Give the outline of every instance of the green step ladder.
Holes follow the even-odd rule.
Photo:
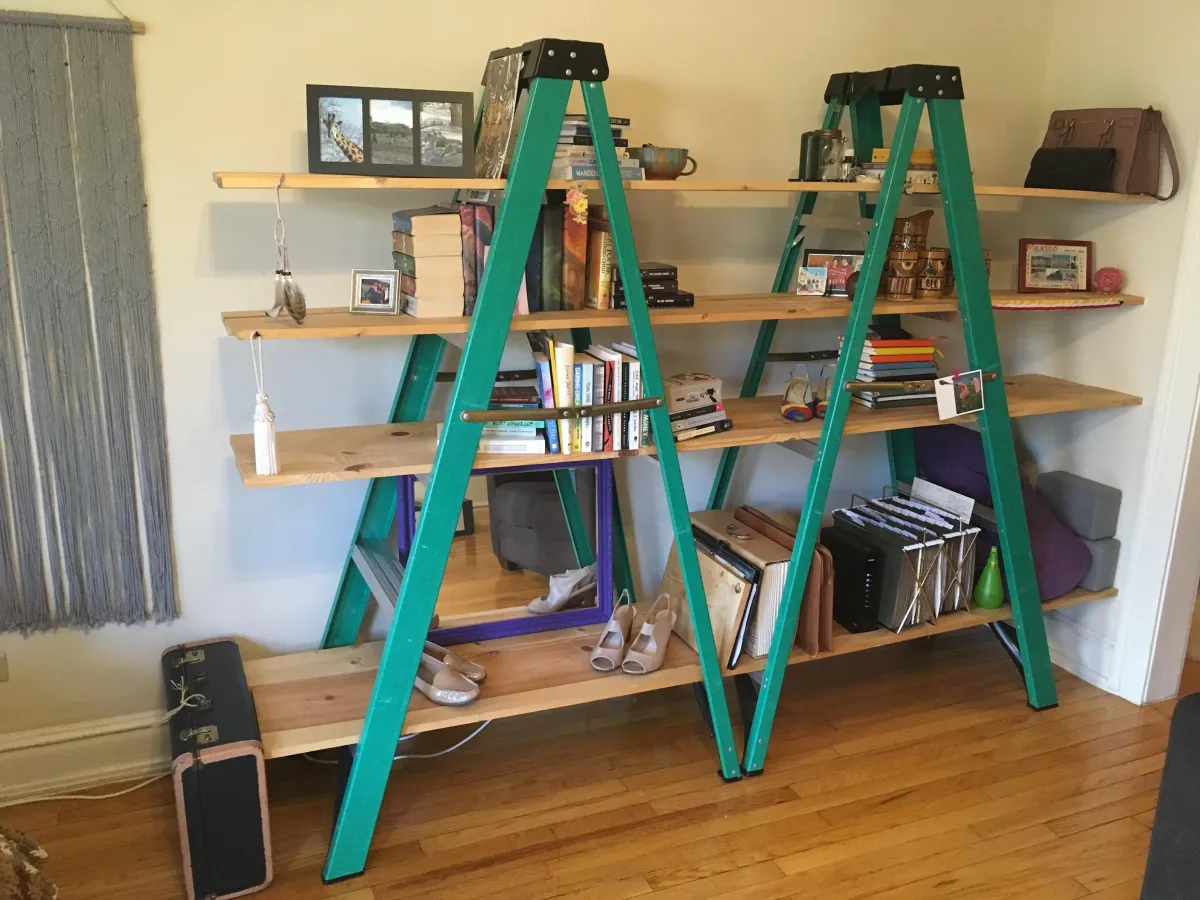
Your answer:
[[[363,728],[347,776],[322,877],[327,883],[359,875],[364,867],[408,707],[421,652],[442,580],[482,426],[473,413],[486,410],[513,313],[514,304],[572,85],[579,81],[595,146],[602,191],[608,209],[617,264],[626,292],[629,321],[641,364],[643,387],[680,559],[722,778],[736,780],[741,772],[692,534],[687,501],[663,392],[663,386],[602,85],[609,72],[602,44],[545,38],[523,46],[522,86],[528,88],[528,99],[494,233],[493,241],[412,545],[412,552],[404,567]],[[386,538],[397,506],[391,479],[372,480],[322,646],[346,646],[354,642],[372,592],[358,565],[371,572],[372,551]],[[413,343],[389,421],[414,421],[424,416],[445,344],[439,337],[418,337]],[[389,576],[369,575],[383,590]]]
[[[861,158],[883,144],[881,106],[900,106],[886,171],[874,207],[859,193],[861,214],[873,218],[864,260],[855,292],[793,550],[777,624],[746,739],[742,770],[749,776],[762,773],[813,552],[818,535],[850,403],[850,392],[843,386],[854,380],[884,268],[885,258],[919,124],[928,110],[970,368],[996,374],[982,386],[985,404],[979,420],[1028,702],[1035,710],[1056,706],[1057,700],[1026,520],[998,347],[961,106],[964,88],[958,67],[911,65],[871,72],[833,75],[827,88],[823,129],[837,128],[848,106],[855,154]],[[803,219],[814,210],[817,192],[801,193],[773,286],[774,292],[788,291],[799,258]],[[765,320],[760,328],[740,396],[751,397],[757,393],[778,322]],[[893,481],[911,481],[916,473],[911,431],[894,431],[886,435]],[[709,508],[723,507],[738,454],[738,447],[724,449],[709,499]]]

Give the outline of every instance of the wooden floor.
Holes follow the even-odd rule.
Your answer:
[[[475,533],[453,539],[443,585],[436,608],[446,625],[454,624],[453,617],[508,609],[519,614],[532,599],[546,594],[548,579],[538,574],[522,570],[513,572],[502,569],[492,550],[487,507],[475,507]]]
[[[719,782],[712,748],[687,687],[494,723],[467,747],[440,759],[402,762],[394,774],[365,877],[325,887],[319,877],[330,828],[334,769],[293,758],[268,764],[276,882],[263,898],[362,900],[546,900],[550,898],[778,900],[791,897],[917,899],[929,898],[1133,900],[1138,896],[1167,737],[1170,707],[1138,708],[1060,672],[1058,708],[1031,712],[1010,662],[985,630],[978,629],[803,665],[790,671],[765,775],[728,785]],[[52,854],[46,869],[70,900],[167,900],[182,896],[173,799],[167,781],[124,798],[96,803],[51,803],[0,810],[0,821],[35,834]],[[414,738],[422,753],[448,745],[463,733],[446,731]]]

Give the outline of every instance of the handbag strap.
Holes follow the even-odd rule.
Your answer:
[[[1169,200],[1175,197],[1180,187],[1180,179],[1178,162],[1171,138],[1160,113],[1158,113],[1158,120],[1161,127],[1163,144],[1172,176],[1172,185],[1170,193],[1164,197],[1155,192],[1154,197],[1161,201]]]

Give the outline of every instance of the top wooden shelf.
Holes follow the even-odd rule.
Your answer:
[[[222,189],[273,189],[277,186],[288,189],[504,190],[506,182],[502,179],[448,178],[415,178],[293,173],[213,172],[214,182]],[[870,193],[879,191],[878,183],[804,182],[781,180],[746,181],[683,178],[672,181],[624,181],[623,186],[631,192],[751,192],[792,193],[810,191],[832,193]],[[1014,186],[977,186],[975,190],[978,196],[1096,201],[1131,204],[1147,204],[1155,202],[1151,197],[1102,192],[1026,188]],[[565,189],[575,186],[590,190],[600,189],[599,181],[549,180],[547,189]],[[912,194],[937,194],[939,188],[928,185],[911,185],[906,190]]]
[[[472,317],[417,318],[405,315],[380,315],[350,312],[344,308],[311,308],[303,326],[284,318],[271,318],[259,310],[225,312],[222,317],[228,335],[245,340],[256,334],[265,339],[314,339],[399,336],[426,334],[467,334]],[[812,297],[786,293],[755,293],[698,297],[694,307],[652,309],[649,315],[654,326],[725,323],[750,321],[847,318],[852,305],[844,298]],[[626,310],[582,309],[534,313],[512,317],[511,332],[559,329],[621,327],[629,324]],[[918,314],[958,312],[958,298],[906,301],[876,300],[874,314]],[[1008,300],[1026,301],[1040,297],[1050,304],[1068,295],[1035,295],[996,290],[992,292],[993,305]],[[1140,296],[1124,294],[1101,297],[1124,305],[1141,305],[1145,300]],[[1102,295],[1079,295],[1074,298],[1098,298]]]

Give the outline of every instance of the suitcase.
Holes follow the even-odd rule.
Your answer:
[[[194,698],[172,716],[169,726],[173,760],[172,770],[188,900],[222,900],[261,891],[273,880],[264,760],[256,714],[237,645],[227,640],[171,648],[162,655],[162,674],[169,710],[181,705],[181,687]]]

